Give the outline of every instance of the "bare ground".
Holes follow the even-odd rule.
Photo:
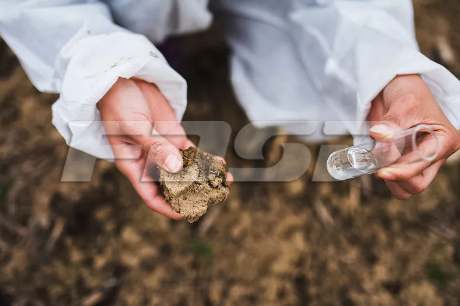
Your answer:
[[[2,42],[0,51],[0,305],[328,305],[382,305],[435,306],[460,304],[460,213],[459,198],[460,164],[455,161],[444,167],[428,191],[405,202],[394,201],[382,183],[371,178],[340,183],[311,183],[311,170],[300,179],[287,183],[237,183],[232,186],[232,193],[226,202],[212,208],[204,218],[194,225],[171,221],[148,210],[125,178],[108,162],[98,161],[90,183],[62,183],[60,179],[68,148],[52,125],[50,108],[57,96],[36,92],[12,54]],[[204,33],[183,40],[185,53],[178,71],[189,81],[190,99],[186,120],[226,120],[236,132],[247,122],[234,97],[228,80],[227,51],[223,44],[214,42],[214,34]],[[445,65],[460,76],[460,3],[456,0],[416,0],[416,25],[422,52]],[[298,141],[289,137],[277,136],[264,146],[266,161],[249,161],[238,158],[230,144],[226,159],[231,167],[268,166],[279,161],[282,143]],[[318,152],[318,146],[310,145],[312,152]]]

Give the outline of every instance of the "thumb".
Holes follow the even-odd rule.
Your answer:
[[[394,118],[399,118],[399,115],[396,116],[389,113],[382,117],[380,121],[373,123],[373,125],[369,131],[369,135],[377,141],[386,139],[402,131],[405,128],[401,126],[401,120]]]
[[[371,123],[373,125],[369,131],[369,135],[379,144],[375,149],[381,155],[379,159],[387,161],[395,161],[401,159],[401,149],[395,145],[387,142],[387,141],[391,141],[394,135],[395,135],[403,130],[401,126],[401,117],[397,114],[392,113],[390,109],[390,111],[380,119],[380,121]],[[396,176],[385,168],[381,170],[376,174],[379,178],[387,180],[394,180]]]
[[[149,161],[158,164],[162,168],[169,172],[173,173],[177,173],[182,169],[183,165],[182,157],[178,149],[154,129],[150,135],[135,135],[131,136],[132,141],[133,141],[138,145],[140,145],[147,155],[147,161]]]
[[[177,148],[167,140],[154,130],[153,131],[152,136],[148,138],[147,143],[143,145],[144,149],[148,154],[147,160],[153,162],[157,164],[162,168],[169,172],[173,173],[177,173],[182,169],[183,165],[182,157]]]

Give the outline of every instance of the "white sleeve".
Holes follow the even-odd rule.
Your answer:
[[[174,109],[177,119],[181,119],[186,107],[186,81],[170,67],[162,55],[152,43],[142,35],[135,34],[114,24],[111,19],[110,13],[106,5],[97,1],[59,0],[37,0],[33,1],[19,0],[0,0],[0,35],[16,54],[34,85],[41,91],[60,93],[60,97],[53,106],[53,123],[70,146],[101,158],[112,159],[113,154],[104,137],[104,130],[96,104],[107,92],[119,77],[126,78],[135,77],[156,84]]]
[[[301,43],[308,57],[305,61],[316,76],[315,85],[333,109],[340,113],[340,117],[347,121],[347,129],[354,135],[367,134],[367,125],[358,122],[366,119],[371,102],[396,75],[420,74],[430,88],[449,120],[458,128],[460,127],[460,83],[448,70],[424,56],[419,52],[415,36],[412,4],[410,0],[330,0],[327,5],[314,7],[301,7],[291,15],[291,19],[298,25],[297,30],[301,32],[303,39]]]
[[[110,7],[114,18],[118,24],[131,30],[137,33],[142,34],[154,42],[160,42],[170,35],[180,35],[200,31],[208,27],[212,20],[212,15],[208,9],[208,4],[209,0],[137,0],[133,1],[119,0],[104,0]]]

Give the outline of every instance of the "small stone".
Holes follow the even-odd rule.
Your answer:
[[[171,204],[174,210],[191,223],[196,221],[207,212],[208,207],[226,199],[228,191],[228,184],[226,180],[226,173],[224,163],[211,155],[205,154],[197,148],[191,147],[185,150],[180,149],[183,159],[183,169],[178,173],[170,173],[159,167],[160,179],[160,185],[166,200]]]

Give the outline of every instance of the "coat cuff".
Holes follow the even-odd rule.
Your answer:
[[[155,84],[168,101],[173,109],[178,120],[181,120],[186,107],[186,96],[187,86],[185,80],[169,66],[163,56],[153,44],[142,35],[121,32],[104,35],[97,35],[85,38],[76,43],[71,50],[72,56],[63,80],[60,98],[53,104],[53,124],[63,136],[69,146],[103,159],[113,159],[113,153],[105,137],[105,132],[97,106],[97,102],[104,96],[119,78],[130,78],[134,77]]]

